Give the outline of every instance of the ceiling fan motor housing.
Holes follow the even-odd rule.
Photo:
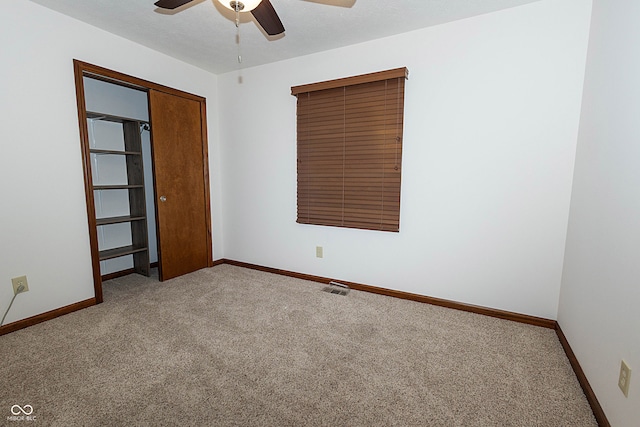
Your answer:
[[[230,1],[229,4],[231,8],[232,9],[236,11],[241,11],[243,10],[245,6],[244,5],[241,1]]]
[[[253,10],[261,4],[263,0],[218,0],[223,6],[235,11],[239,12],[240,11],[248,12]]]

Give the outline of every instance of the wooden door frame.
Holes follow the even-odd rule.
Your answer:
[[[102,67],[74,59],[74,74],[76,90],[77,107],[82,155],[87,213],[95,295],[96,303],[103,303],[102,278],[100,267],[94,197],[92,187],[92,179],[89,136],[88,130],[83,77],[89,77],[131,88],[145,91],[154,90],[197,101],[200,105],[202,128],[203,177],[205,192],[207,254],[208,266],[213,266],[210,196],[208,157],[208,146],[206,116],[206,99],[202,97]],[[153,203],[157,205],[157,200]]]

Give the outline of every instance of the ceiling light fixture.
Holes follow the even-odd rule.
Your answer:
[[[262,0],[249,0],[239,1],[217,0],[220,4],[229,9],[235,11],[250,12],[258,6]]]
[[[239,65],[242,63],[242,58],[240,50],[240,12],[249,12],[253,10],[260,4],[262,0],[244,0],[244,2],[237,0],[218,0],[219,3],[225,7],[235,12],[235,24],[237,29],[236,38],[236,42],[238,46],[238,55],[237,57]]]

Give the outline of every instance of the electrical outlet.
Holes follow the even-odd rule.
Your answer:
[[[621,365],[618,384],[624,395],[628,398],[629,387],[631,372],[630,368],[624,360],[622,360]]]
[[[319,258],[323,258],[323,247],[321,246],[316,246],[316,257]]]
[[[21,276],[19,277],[13,278],[11,279],[14,291],[14,295],[17,295],[19,293],[23,293],[28,291],[29,290],[28,286],[27,277],[25,276]]]

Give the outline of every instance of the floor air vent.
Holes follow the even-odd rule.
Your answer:
[[[329,293],[334,294],[345,296],[349,293],[350,289],[348,286],[334,281],[331,281],[328,286],[322,289],[322,291]]]

